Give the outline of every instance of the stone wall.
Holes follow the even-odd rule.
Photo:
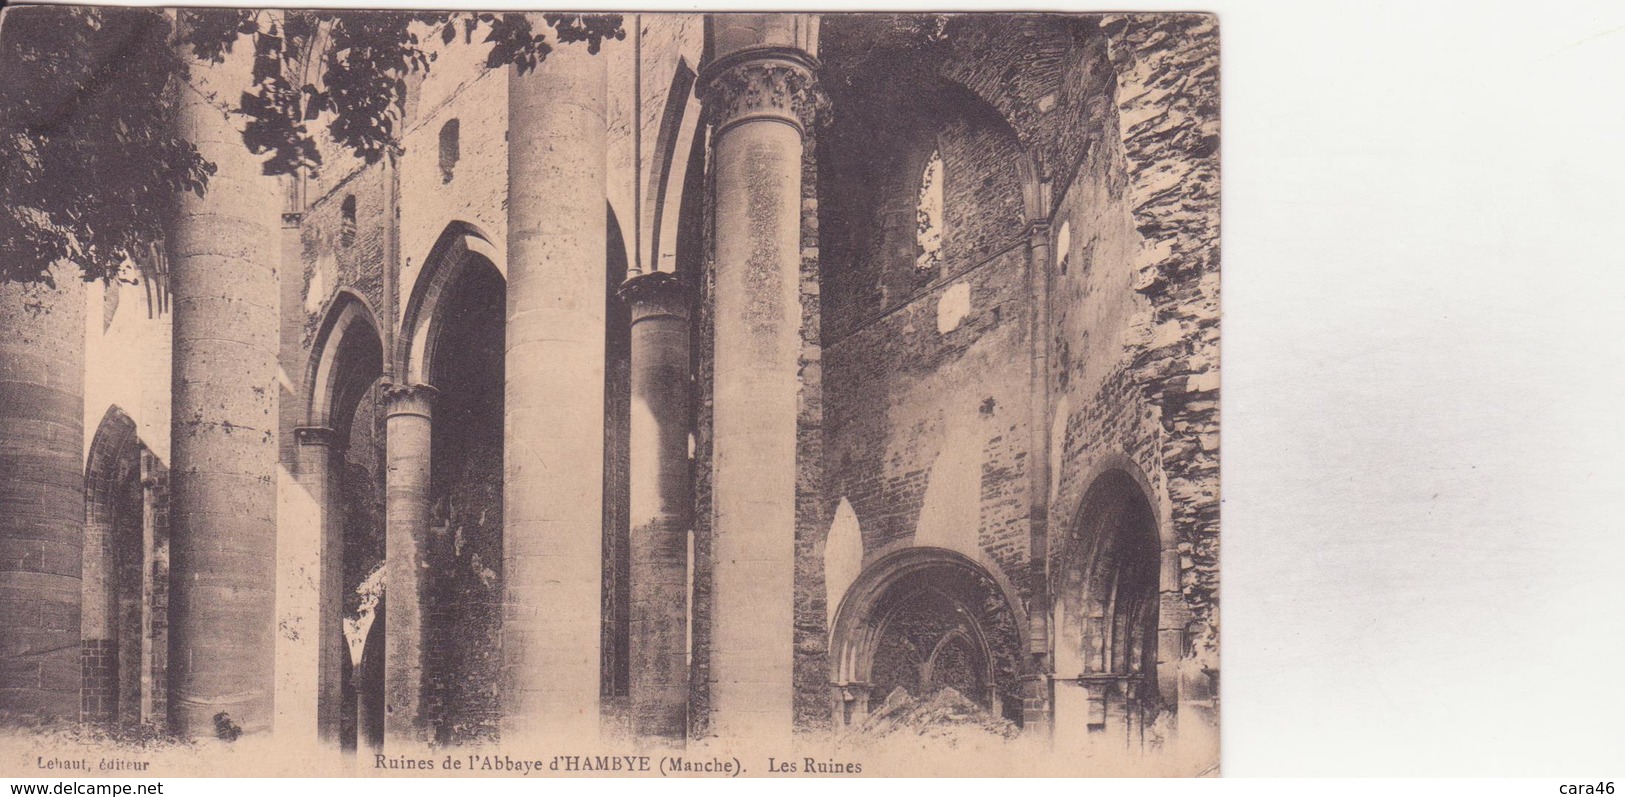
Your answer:
[[[398,300],[394,306],[398,328],[406,311],[406,305],[431,249],[453,221],[473,226],[500,254],[506,247],[508,71],[483,69],[483,46],[457,44],[439,58],[418,92],[413,113],[406,122],[398,168],[399,211]],[[448,180],[441,167],[439,149],[441,128],[452,119],[458,120],[460,154]],[[505,274],[506,258],[498,257],[495,266]]]
[[[1138,319],[1139,336],[1132,348],[1132,367],[1159,419],[1164,438],[1160,454],[1168,492],[1168,512],[1179,551],[1179,589],[1193,615],[1189,641],[1201,661],[1216,671],[1219,522],[1219,260],[1218,237],[1219,191],[1219,87],[1217,22],[1211,15],[1108,15],[1102,24],[1118,74],[1116,95],[1128,178],[1126,196],[1141,241],[1134,258],[1134,289],[1150,303],[1151,313]]]
[[[386,167],[380,164],[362,169],[336,185],[331,193],[311,198],[303,216],[300,229],[303,250],[301,258],[304,274],[304,287],[300,294],[303,322],[300,350],[293,361],[309,363],[317,336],[338,292],[343,289],[359,294],[371,308],[387,308],[384,275],[389,259],[391,220],[388,216],[390,182]],[[354,222],[348,221],[346,207],[354,208]]]
[[[1051,225],[1049,383],[1052,405],[1049,439],[1052,503],[1049,513],[1053,567],[1074,568],[1089,544],[1081,512],[1085,494],[1104,473],[1128,472],[1150,503],[1157,520],[1162,570],[1156,675],[1164,706],[1211,697],[1210,682],[1198,676],[1200,694],[1191,694],[1188,661],[1214,672],[1218,492],[1217,451],[1218,328],[1216,31],[1210,17],[1195,15],[1100,17],[1098,31],[1084,38],[1083,91],[1088,100],[1090,141],[1075,171],[1056,176],[1057,209]],[[1087,619],[1057,615],[1056,645],[1076,644]],[[1079,651],[1056,650],[1056,677],[1075,678]],[[1068,583],[1069,571],[1051,576],[1056,585]]]
[[[1026,314],[1022,276],[1025,248],[1013,247],[953,280],[939,285],[854,334],[828,345],[828,500],[832,508],[843,496],[851,502],[862,527],[866,551],[905,539],[954,548],[975,558],[983,548],[1014,576],[1027,557],[1025,458],[1028,400]]]
[[[1074,534],[1083,493],[1105,468],[1126,467],[1140,476],[1164,526],[1165,557],[1179,575],[1161,628],[1180,627],[1188,613],[1198,618],[1187,636],[1209,642],[1215,624],[1204,612],[1216,590],[1217,472],[1216,42],[1211,18],[1198,16],[1073,17],[1035,15],[990,17],[845,17],[826,25],[825,54],[834,85],[837,151],[824,151],[825,169],[863,177],[826,180],[824,202],[828,505],[850,499],[868,551],[892,543],[937,544],[989,555],[1028,599],[1045,589],[1043,567],[1028,567],[1038,545],[1059,551]],[[922,125],[945,158],[944,275],[917,275],[917,288],[893,277],[913,254],[895,219],[911,209],[923,154]],[[1046,353],[1028,335],[1031,300],[1021,277],[1028,267],[1023,207],[1049,215],[1048,318]],[[968,132],[954,120],[862,93],[875,75],[964,109],[987,105]],[[1045,515],[1029,518],[1028,458],[1047,456],[1051,502]],[[1030,395],[1026,366],[1029,356],[1048,353],[1047,397]],[[954,394],[986,385],[970,425]],[[1030,400],[1047,403],[1047,428],[1029,436]],[[987,251],[999,253],[979,270],[951,276]],[[955,518],[978,517],[973,535],[951,530]],[[980,501],[957,500],[950,512],[932,506],[971,490]],[[1000,145],[1000,129],[1020,144]]]
[[[850,499],[863,532],[865,551],[903,540],[954,548],[978,558],[984,551],[1023,586],[1029,552],[1026,471],[1029,337],[1021,151],[1013,132],[987,102],[946,77],[987,54],[932,44],[933,14],[829,19],[823,37],[836,128],[822,162],[827,174],[821,205],[826,262],[824,315],[827,368],[828,508]],[[943,158],[944,192],[942,262],[931,272],[917,272],[914,216],[924,164],[934,150]]]

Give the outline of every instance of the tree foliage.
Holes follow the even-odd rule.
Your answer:
[[[192,145],[173,135],[175,96],[165,89],[173,75],[185,73],[186,65],[167,44],[172,24],[164,15],[137,9],[65,9],[38,7],[8,11],[0,35],[0,271],[0,279],[51,282],[49,266],[64,259],[80,265],[88,277],[110,278],[131,255],[160,236],[167,206],[180,191],[202,192],[213,170]]]
[[[252,49],[254,81],[231,108],[245,117],[243,142],[250,152],[263,156],[267,175],[286,175],[321,167],[318,133],[369,163],[401,150],[399,135],[410,77],[427,73],[438,55],[422,38],[438,34],[443,44],[488,44],[486,66],[534,70],[558,44],[583,44],[597,54],[604,40],[625,38],[619,15],[545,14],[541,30],[525,14],[184,9],[178,18],[160,9],[40,6],[9,10],[0,29],[0,280],[50,282],[50,264],[66,260],[80,266],[86,279],[116,279],[126,265],[161,239],[174,198],[183,190],[203,195],[216,168],[176,132],[177,90],[194,63],[219,63],[242,47]]]

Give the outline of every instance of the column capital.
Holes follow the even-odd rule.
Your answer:
[[[293,428],[296,444],[303,446],[317,446],[336,447],[340,445],[337,433],[334,429],[324,426],[303,426]]]
[[[417,415],[427,418],[432,418],[432,407],[439,391],[430,385],[404,383],[386,383],[383,387],[383,395],[386,405],[387,416]]]
[[[739,123],[759,120],[785,122],[804,134],[812,125],[819,111],[827,109],[828,101],[816,81],[817,59],[796,48],[771,46],[745,49],[727,55],[706,66],[700,78],[699,96],[709,112],[717,134]]]
[[[690,319],[691,293],[685,281],[672,272],[654,271],[630,276],[617,290],[617,296],[631,308],[633,323],[653,317],[666,316],[686,321]]]

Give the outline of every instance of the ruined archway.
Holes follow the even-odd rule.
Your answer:
[[[958,552],[931,547],[905,547],[880,555],[863,570],[841,601],[832,630],[831,680],[837,725],[858,726],[900,688],[916,699],[928,700],[949,687],[993,715],[1019,724],[1022,720],[1019,673],[1025,623],[1011,587],[994,570]]]
[[[301,475],[320,482],[322,502],[321,581],[317,603],[318,720],[324,737],[336,736],[343,749],[355,749],[359,743],[357,728],[369,720],[357,715],[358,706],[380,704],[383,682],[358,673],[358,641],[368,635],[380,597],[379,587],[384,559],[384,484],[383,344],[374,315],[361,296],[346,290],[337,293],[318,332],[311,369],[309,423],[300,442],[325,446],[327,455],[304,464],[326,472]]]
[[[166,714],[168,547],[166,514],[167,470],[140,440],[135,422],[117,406],[108,408],[92,440],[85,473],[86,535],[82,574],[81,657],[81,720],[125,726],[159,722]]]
[[[452,222],[441,234],[425,259],[408,300],[401,328],[402,336],[397,347],[396,375],[403,383],[426,384],[431,382],[430,370],[447,324],[451,286],[473,269],[488,265],[495,269],[500,280],[503,268],[499,252],[484,232],[466,222]]]
[[[1084,495],[1077,518],[1061,543],[1054,594],[1057,602],[1057,637],[1055,644],[1057,723],[1065,737],[1075,737],[1079,731],[1136,737],[1157,712],[1157,637],[1161,545],[1155,511],[1142,482],[1128,467],[1112,467],[1097,476]]]
[[[428,566],[422,580],[423,673],[421,717],[433,739],[444,744],[495,740],[498,730],[503,578],[503,500],[506,283],[495,262],[494,248],[472,228],[453,224],[430,254],[408,309],[403,369],[412,382],[436,388],[430,446],[429,515],[424,551]]]

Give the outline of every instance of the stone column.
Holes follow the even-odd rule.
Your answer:
[[[630,695],[633,729],[636,735],[681,747],[686,739],[689,673],[687,663],[687,555],[692,516],[692,482],[688,449],[690,414],[690,312],[688,287],[671,272],[653,272],[630,277],[619,292],[631,309],[631,379],[630,660]]]
[[[275,675],[275,560],[278,448],[279,249],[276,244],[277,213],[282,207],[275,180],[262,175],[260,160],[245,149],[238,124],[213,98],[235,96],[250,85],[251,48],[240,42],[222,65],[192,64],[192,77],[177,88],[181,133],[217,168],[204,197],[182,192],[170,242],[173,302],[171,603],[170,608],[170,715],[174,731],[187,736],[214,736],[221,713],[247,734],[271,730]]]
[[[703,70],[702,95],[714,126],[715,197],[714,490],[712,677],[716,732],[724,738],[787,738],[792,723],[798,359],[802,310],[799,293],[803,137],[814,106],[813,68],[796,16],[731,14],[711,18],[718,57]]]
[[[503,742],[522,742],[539,737],[588,741],[598,736],[601,650],[606,272],[606,55],[589,55],[581,45],[558,46],[541,67],[526,75],[510,70],[508,251],[505,407],[503,685]]]
[[[423,588],[427,566],[427,542],[430,508],[432,406],[438,391],[427,385],[395,384],[384,387],[386,407],[386,546],[385,599],[390,620],[385,636],[385,743],[410,747],[427,741],[420,710],[423,687],[424,632],[423,625]]]
[[[54,286],[0,282],[0,663],[0,714],[77,718],[80,710],[81,558],[86,526],[83,470],[85,334],[85,291],[75,268],[53,268]]]
[[[306,494],[319,519],[319,527],[315,530],[317,555],[303,557],[307,562],[314,561],[319,575],[315,605],[315,694],[315,727],[310,729],[324,743],[337,743],[341,704],[341,675],[350,662],[343,638],[342,613],[343,540],[337,485],[334,480],[335,466],[343,457],[343,446],[334,430],[327,427],[296,427],[293,433],[298,446],[295,452],[298,484]]]
[[[1047,219],[1035,219],[1028,223],[1028,286],[1031,311],[1029,334],[1031,348],[1030,371],[1028,472],[1030,540],[1033,584],[1046,585],[1033,598],[1028,617],[1030,644],[1023,681],[1023,730],[1043,738],[1051,733],[1052,709],[1050,678],[1054,673],[1054,660],[1051,649],[1049,575],[1050,442],[1049,342],[1051,337],[1049,301],[1052,263],[1050,225]]]

